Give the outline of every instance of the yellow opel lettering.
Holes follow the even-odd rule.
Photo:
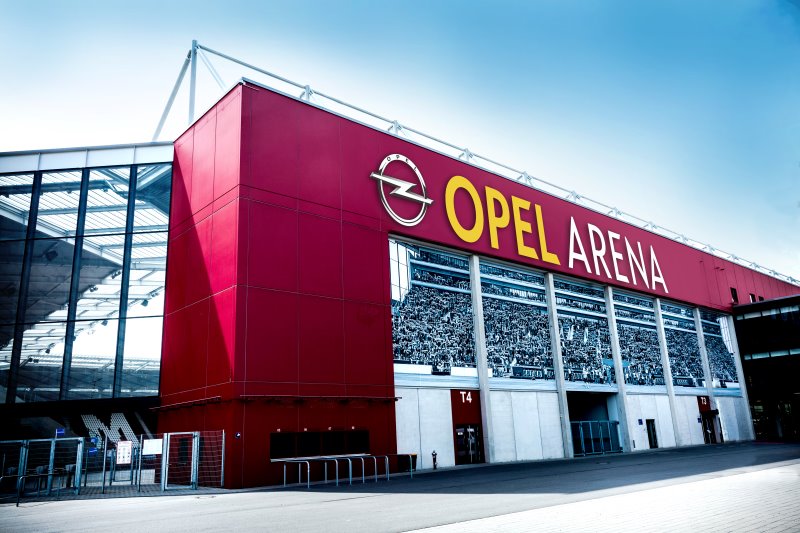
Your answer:
[[[484,216],[482,203],[477,190],[469,180],[462,176],[453,176],[449,181],[446,187],[445,196],[445,203],[447,216],[451,226],[460,239],[468,243],[474,243],[481,237],[484,225]],[[470,197],[473,204],[475,219],[474,225],[469,229],[464,227],[460,222],[455,211],[455,194],[459,189],[463,189]]]
[[[539,259],[535,249],[524,244],[524,234],[532,232],[531,224],[527,221],[523,221],[521,217],[521,210],[528,211],[530,207],[531,203],[515,196],[511,197],[514,222],[518,255],[534,259]]]
[[[501,192],[491,187],[487,186],[485,187],[487,214],[487,223],[489,227],[490,239],[491,248],[499,249],[498,236],[498,229],[506,228],[509,225],[510,219],[509,209],[507,201]],[[498,214],[495,207],[500,205],[500,214]]]
[[[557,255],[548,251],[547,247],[545,230],[541,206],[539,204],[535,204],[535,210],[538,229],[540,248],[543,261],[557,265],[560,265],[560,261]]]

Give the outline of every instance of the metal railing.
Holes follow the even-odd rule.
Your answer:
[[[41,497],[60,496],[63,489],[70,489],[76,496],[85,491],[94,493],[125,492],[135,493],[206,487],[222,487],[224,483],[224,431],[206,431],[202,432],[182,432],[148,436],[143,435],[132,441],[119,440],[115,442],[106,436],[102,439],[81,437],[0,441],[0,495],[13,496],[18,500],[26,496]]]
[[[378,483],[379,477],[378,460],[383,459],[385,480],[390,481],[390,457],[408,457],[409,475],[412,480],[416,454],[341,454],[339,455],[326,455],[302,457],[295,457],[271,459],[270,462],[283,465],[283,486],[287,487],[287,466],[294,464],[298,466],[297,484],[303,484],[302,468],[305,464],[306,475],[305,480],[306,487],[310,489],[311,479],[311,467],[314,462],[322,465],[324,474],[323,483],[328,484],[328,464],[334,464],[335,483],[338,487],[340,481],[339,472],[339,462],[347,462],[348,485],[352,485],[353,479],[353,461],[361,461],[361,471],[362,483],[366,483],[366,465],[372,460],[374,481]]]

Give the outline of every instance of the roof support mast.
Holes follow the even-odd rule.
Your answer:
[[[189,57],[191,65],[190,78],[189,106],[188,125],[191,125],[194,121],[195,108],[196,90],[197,59],[198,44],[196,40],[193,40]]]
[[[167,118],[170,112],[176,96],[188,68],[190,61],[191,51],[186,57],[183,63],[177,79],[168,100],[157,127],[153,135],[152,140],[153,142],[157,142]]]

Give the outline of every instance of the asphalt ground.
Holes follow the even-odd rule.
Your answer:
[[[448,531],[800,531],[800,444],[733,443],[729,444],[567,460],[456,468],[374,482],[337,487],[330,485],[255,490],[173,494],[164,496],[24,502],[17,508],[12,504],[0,504],[0,531],[270,531],[353,532],[406,531],[434,527]]]

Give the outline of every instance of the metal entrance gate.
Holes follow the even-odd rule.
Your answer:
[[[622,449],[620,443],[618,429],[619,422],[615,421],[578,421],[571,423],[572,436],[574,456],[581,456],[612,453],[621,453]]]
[[[202,432],[184,432],[150,436],[144,436],[132,441],[89,438],[62,438],[0,441],[0,496],[11,498],[60,496],[67,488],[75,493],[135,493],[206,487],[222,487],[224,483],[224,431]]]
[[[48,496],[69,488],[77,493],[80,488],[84,442],[83,438],[53,438],[10,441],[0,441],[0,463],[3,467],[0,471],[0,490],[3,494]]]

